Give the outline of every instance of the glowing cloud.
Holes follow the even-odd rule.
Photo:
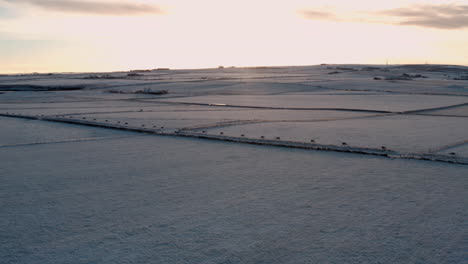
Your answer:
[[[347,21],[352,22],[379,23],[385,23],[409,26],[416,26],[440,29],[458,29],[468,27],[468,5],[445,4],[439,5],[429,5],[416,5],[409,7],[405,7],[372,12],[354,11],[343,14],[338,14],[334,12],[327,12],[311,10],[309,9],[300,11],[300,13],[305,19],[318,20]]]
[[[301,12],[304,17],[310,19],[315,19],[334,20],[338,20],[338,18],[334,15],[336,14],[329,12],[331,13],[321,11],[309,10],[303,10]]]
[[[146,15],[162,14],[162,9],[158,6],[146,4],[139,4],[127,2],[122,2],[114,1],[110,2],[98,1],[89,1],[69,0],[65,1],[61,0],[7,0],[8,3],[13,4],[26,4],[40,8],[49,11],[76,13],[87,14],[106,15],[123,16]]]
[[[468,5],[460,5],[447,4],[443,5],[420,5],[408,8],[400,8],[383,11],[382,14],[399,18],[403,20],[398,24],[405,25],[411,25],[443,29],[455,29],[468,27]]]

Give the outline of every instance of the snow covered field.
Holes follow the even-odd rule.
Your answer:
[[[37,75],[0,75],[0,263],[462,263],[467,261],[468,175],[468,81],[455,80],[468,72],[464,67],[419,65],[409,66],[322,65],[306,67],[249,68],[155,71],[139,72],[138,76],[128,76],[127,72]],[[168,91],[159,95],[140,91]],[[320,150],[361,153],[343,153]]]
[[[291,94],[283,95],[262,95],[258,96],[252,95],[234,95],[230,96],[220,95],[201,96],[184,98],[177,98],[163,99],[160,101],[209,104],[222,104],[238,106],[248,106],[284,108],[300,108],[304,109],[313,108],[333,108],[354,109],[401,112],[421,109],[441,107],[451,105],[466,103],[466,97],[442,96],[381,94],[372,93],[368,94],[316,94],[312,93],[306,94],[303,93],[298,95]]]
[[[272,139],[279,136],[283,140],[303,142],[313,140],[317,143],[331,145],[338,145],[345,143],[351,146],[377,148],[384,146],[389,149],[404,152],[431,152],[440,147],[467,140],[468,130],[468,120],[455,117],[431,117],[419,115],[389,115],[375,117],[337,120],[333,121],[301,122],[275,122],[246,124],[234,126],[208,129],[208,134],[218,134],[222,132],[229,136],[240,136],[243,132],[245,136],[256,138],[266,137]]]

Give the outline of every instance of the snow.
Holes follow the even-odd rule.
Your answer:
[[[202,96],[181,98],[157,99],[158,101],[192,103],[219,104],[242,106],[276,107],[287,108],[337,108],[358,109],[371,110],[394,111],[406,111],[433,108],[468,103],[468,98],[463,97],[443,96],[412,95],[392,94],[370,94],[365,96],[348,94],[340,95],[325,95],[321,94],[305,95],[294,95],[289,94],[285,95],[264,95],[254,96],[250,95],[214,96]]]
[[[344,142],[353,147],[380,148],[384,146],[388,149],[406,153],[429,153],[434,150],[445,145],[467,139],[468,123],[465,118],[447,117],[440,117],[413,115],[404,116],[398,115],[372,117],[319,122],[281,122],[250,124],[243,124],[235,126],[207,129],[208,134],[218,135],[222,132],[225,136],[240,137],[242,133],[248,138],[259,138],[263,136],[267,139],[274,139],[279,136],[282,141],[309,142],[314,139],[316,143],[327,145],[340,145]]]
[[[455,107],[447,109],[422,112],[421,113],[421,114],[436,115],[454,116],[467,117],[468,117],[468,105],[464,105],[464,106]]]
[[[68,104],[48,104],[45,106],[40,104],[14,105],[14,107],[7,107],[4,105],[0,104],[0,113],[9,113],[33,115],[68,115],[87,114],[83,116],[89,116],[93,114],[104,113],[140,112],[138,111],[151,112],[169,112],[167,113],[185,111],[208,111],[213,110],[213,107],[190,105],[179,105],[165,104],[138,102],[133,102],[123,103],[120,105],[105,101],[103,102],[80,103],[76,104],[72,103]],[[216,111],[228,111],[234,109],[230,108],[216,107]]]
[[[373,91],[398,93],[417,94],[464,95],[464,96],[468,95],[468,84],[462,81],[446,80],[429,80],[425,79],[423,80],[401,81],[389,81],[375,80],[369,78],[357,81],[350,79],[338,80],[329,80],[323,81],[305,82],[306,85],[319,86],[325,89],[335,90],[334,89],[353,91]]]
[[[4,117],[0,117],[0,123],[2,128],[0,131],[0,148],[5,147],[18,145],[41,144],[58,142],[71,141],[91,140],[98,139],[120,137],[134,135],[127,132],[107,129],[98,129],[72,125],[47,122],[36,120],[26,120]]]
[[[106,120],[110,122],[118,122],[148,126],[152,126],[156,124],[169,128],[179,129],[193,127],[215,127],[226,122],[235,122],[239,124],[254,122],[263,122],[293,120],[301,121],[322,120],[331,120],[364,117],[374,115],[369,113],[329,111],[299,111],[277,110],[240,110],[236,108],[211,107],[211,108],[206,107],[202,110],[195,111],[187,106],[187,110],[155,111],[145,108],[143,111],[131,112],[92,114],[86,114],[71,116],[71,118],[78,119],[85,118],[99,121]]]
[[[413,262],[436,263],[462,263],[464,256],[467,210],[467,167],[431,162],[396,160],[348,154],[283,149],[168,137],[139,136],[128,139],[118,139],[0,148],[2,215],[0,219],[0,233],[3,240],[0,255],[4,263],[124,263],[139,262],[168,263],[362,263],[408,263]],[[18,166],[18,161],[24,161],[23,166]]]
[[[467,116],[468,82],[453,80],[468,71],[466,67],[427,65],[393,66],[347,65],[324,65],[320,66],[151,71],[140,72],[144,76],[128,77],[128,72],[37,75],[0,75],[0,263],[439,263],[462,263],[466,260],[468,204],[468,122]],[[16,85],[36,85],[52,87],[83,86],[83,90],[63,91],[6,91]],[[406,74],[427,76],[409,81],[374,80],[375,76],[396,77]],[[166,95],[129,94],[146,88],[169,91]],[[103,76],[108,73],[118,79],[86,79],[91,75]],[[108,93],[110,90],[123,91],[127,94]],[[331,152],[326,149],[356,153]]]
[[[456,157],[468,157],[468,141],[464,144],[456,145],[456,146],[445,149],[437,153],[448,155],[452,155],[450,154],[454,153]]]

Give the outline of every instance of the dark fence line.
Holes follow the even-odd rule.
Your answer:
[[[73,119],[69,117],[61,116],[43,116],[26,115],[10,113],[0,113],[0,116],[55,122],[72,124],[128,131],[163,136],[173,136],[214,140],[239,143],[270,146],[291,148],[312,150],[327,151],[351,153],[378,156],[396,159],[404,159],[423,160],[450,163],[468,165],[468,158],[451,155],[430,154],[418,153],[403,153],[391,150],[384,147],[380,149],[369,148],[349,146],[348,144],[334,145],[326,145],[318,144],[312,141],[310,143],[289,141],[280,140],[280,136],[275,139],[266,139],[263,137],[259,139],[246,138],[245,135],[238,137],[225,136],[224,133],[219,135],[206,134],[206,131],[201,132],[195,132],[180,130],[163,130],[164,127],[154,129],[142,127],[130,127],[127,122],[122,126],[122,122],[110,124],[111,123],[102,123],[95,121],[91,121],[87,119]]]

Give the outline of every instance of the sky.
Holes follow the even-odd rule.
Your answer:
[[[451,1],[447,0],[394,0],[390,1],[362,0],[130,0],[0,0],[0,73],[45,72],[75,72],[108,71],[162,68],[207,68],[221,66],[266,66],[311,65],[324,63],[361,64],[394,64],[423,63],[468,65],[468,0]]]

